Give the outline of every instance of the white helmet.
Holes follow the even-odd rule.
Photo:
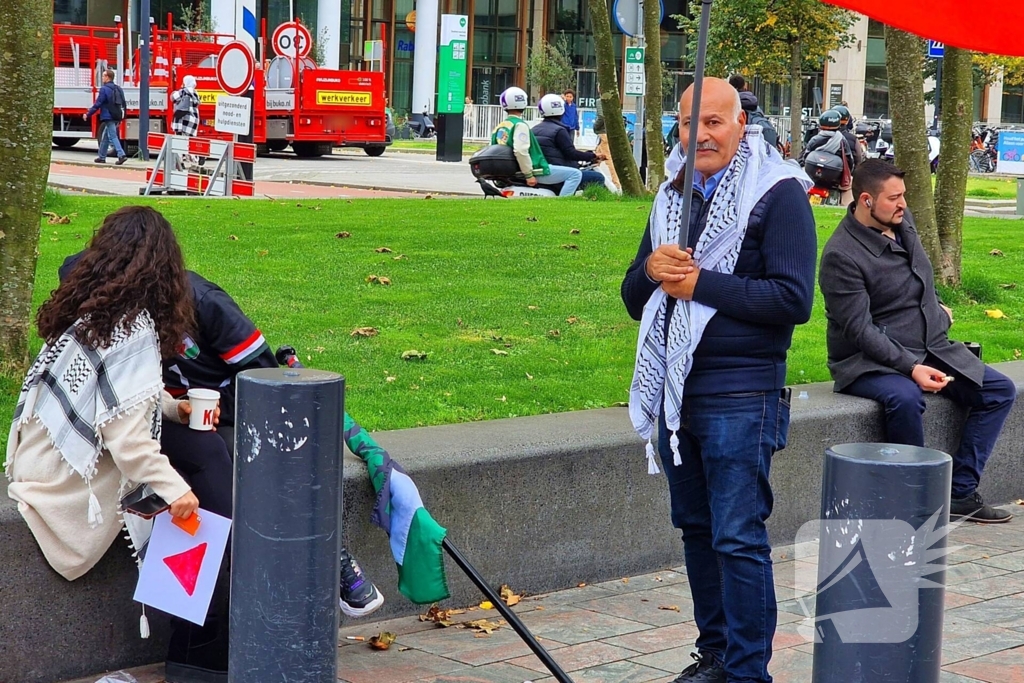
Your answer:
[[[506,110],[519,111],[525,110],[528,105],[528,97],[526,92],[520,88],[516,87],[511,87],[502,92],[499,99],[501,107]]]
[[[551,93],[544,96],[540,99],[538,106],[539,111],[542,117],[546,118],[551,117],[562,116],[565,112],[565,103],[563,98],[559,95]]]

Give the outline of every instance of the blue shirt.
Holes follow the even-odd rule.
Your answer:
[[[564,113],[561,120],[562,124],[571,131],[579,131],[580,127],[577,105],[575,104],[565,104],[565,113]]]
[[[694,177],[694,189],[701,192],[706,202],[710,199],[716,189],[728,167],[726,167],[705,181],[702,176],[695,172]]]

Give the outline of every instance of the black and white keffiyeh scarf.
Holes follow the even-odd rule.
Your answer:
[[[7,447],[7,473],[9,477],[22,426],[35,417],[44,426],[54,447],[72,470],[81,476],[90,489],[88,519],[92,527],[102,524],[102,511],[90,483],[96,471],[96,464],[104,447],[100,428],[146,401],[159,398],[162,387],[159,344],[153,321],[147,312],[142,311],[130,325],[122,325],[114,333],[109,347],[92,349],[80,343],[74,335],[78,322],[51,344],[45,344],[26,376],[15,411]],[[160,437],[162,415],[158,399],[150,419],[152,437],[158,441]]]
[[[717,310],[694,301],[677,300],[671,318],[666,321],[668,296],[660,286],[651,296],[644,310],[639,333],[635,369],[630,391],[629,412],[634,429],[645,440],[649,474],[659,473],[651,438],[660,413],[664,409],[668,429],[672,431],[670,442],[675,465],[681,465],[678,434],[685,381],[692,366],[694,352],[708,323]],[[779,153],[763,140],[760,126],[748,126],[737,152],[724,173],[709,206],[707,224],[694,250],[694,258],[700,269],[730,274],[734,271],[752,209],[771,188],[786,178],[798,179],[807,191],[812,183],[795,162],[784,161]],[[682,214],[683,196],[670,185],[685,163],[682,144],[678,144],[666,164],[669,180],[662,184],[654,203],[649,223],[653,251],[663,244],[676,244],[688,221]]]

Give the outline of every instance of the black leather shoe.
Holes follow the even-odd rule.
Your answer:
[[[672,683],[727,683],[726,674],[722,666],[709,652],[702,655],[691,653],[691,657],[695,660],[694,664],[684,670]]]
[[[967,497],[951,499],[950,510],[950,520],[964,519],[962,520],[979,523],[1006,523],[1012,519],[1011,513],[985,504],[981,496],[976,491]]]

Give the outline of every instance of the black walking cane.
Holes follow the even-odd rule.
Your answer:
[[[559,683],[574,683],[568,676],[522,622],[512,609],[506,605],[495,591],[469,561],[446,536],[442,545],[444,550],[490,602],[539,659]],[[287,346],[278,347],[275,357],[280,364],[295,368],[304,367],[300,361],[294,348]]]

